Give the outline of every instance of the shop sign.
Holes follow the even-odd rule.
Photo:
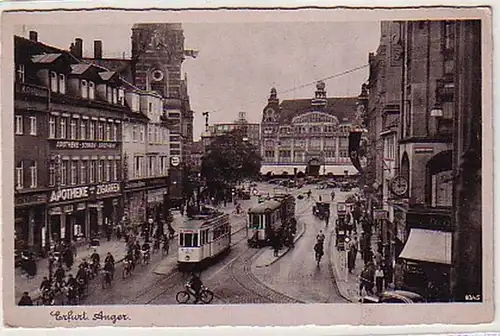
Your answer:
[[[152,191],[148,191],[147,195],[147,199],[148,203],[153,203],[157,202],[159,203],[163,202],[164,193],[165,194],[167,193],[167,189],[165,188],[160,188],[162,189],[157,189]]]
[[[58,149],[113,149],[117,148],[117,143],[113,142],[103,142],[73,141],[59,141],[55,142],[55,148]]]
[[[166,178],[158,178],[154,179],[150,179],[146,180],[146,184],[148,187],[157,186],[165,186],[167,185],[167,181]]]
[[[134,181],[126,182],[124,185],[124,189],[129,189],[142,188],[146,187],[146,182],[141,180],[139,181]]]
[[[102,184],[93,186],[89,186],[69,188],[61,189],[52,191],[49,201],[49,203],[54,203],[64,201],[78,200],[85,199],[96,196],[98,197],[110,194],[119,193],[121,190],[121,183],[109,183],[107,184]]]
[[[89,197],[89,189],[88,185],[83,187],[78,187],[62,189],[52,191],[50,198],[49,203],[53,203],[62,201],[66,201],[78,199],[87,198]]]
[[[33,204],[34,203],[42,204],[47,202],[47,194],[43,193],[45,194],[22,195],[16,196],[15,199],[15,205]]]

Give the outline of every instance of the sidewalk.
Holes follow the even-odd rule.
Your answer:
[[[37,273],[34,278],[28,279],[22,275],[19,267],[15,269],[15,297],[18,301],[23,292],[28,292],[30,296],[33,300],[39,296],[39,287],[44,277],[48,277],[49,273],[48,258],[37,260]],[[105,257],[105,255],[109,252],[114,256],[116,263],[122,262],[126,254],[127,247],[123,237],[119,242],[114,235],[109,242],[105,239],[100,239],[100,246],[94,247],[101,257],[102,261]],[[90,256],[93,252],[94,248],[89,248],[87,243],[77,247],[77,254],[74,259],[74,263],[71,271],[67,271],[66,275],[71,274],[75,275],[78,266],[84,258],[90,259]],[[176,232],[181,222],[181,217],[179,213],[173,213],[174,219],[171,225]]]
[[[287,253],[292,247],[285,247],[279,250],[278,257],[274,256],[274,249],[271,247],[265,247],[262,249],[265,249],[260,255],[254,262],[253,265],[257,268],[267,267],[271,265],[277,261]],[[305,224],[300,219],[297,223],[297,233],[294,239],[294,244],[300,239],[305,232]]]
[[[342,297],[351,302],[359,302],[359,276],[365,265],[358,248],[358,252],[356,258],[355,266],[350,275],[347,270],[347,263],[346,261],[347,255],[346,251],[338,251],[335,244],[336,235],[333,229],[330,233],[330,262],[335,278],[337,286]],[[375,234],[373,234],[371,240],[371,246],[373,251],[376,251],[376,245],[377,239]],[[359,242],[359,236],[360,228],[358,228],[358,233],[357,237]]]

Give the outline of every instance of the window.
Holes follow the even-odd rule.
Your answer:
[[[103,122],[98,122],[98,135],[97,140],[104,140],[104,127]]]
[[[158,125],[157,127],[156,125],[154,129],[155,133],[155,143],[158,143],[156,144],[160,143],[160,138]]]
[[[108,182],[111,180],[111,164],[109,160],[106,161],[105,172],[105,181]]]
[[[125,95],[124,90],[120,88],[118,94],[118,101],[120,105],[125,105]]]
[[[66,138],[66,119],[68,118],[62,117],[60,119],[60,127],[59,138],[64,139]]]
[[[17,115],[15,117],[15,128],[16,126],[15,133],[17,135],[22,135],[23,133],[23,116]]]
[[[74,140],[77,139],[77,130],[76,119],[72,118],[70,124],[70,139]]]
[[[447,21],[443,24],[445,25],[444,29],[445,41],[445,49],[453,49],[454,47],[454,22],[450,21]]]
[[[118,89],[114,88],[113,91],[112,95],[113,93],[112,99],[113,97],[113,104],[117,104],[118,102]]]
[[[90,100],[94,100],[95,98],[95,84],[93,82],[89,81],[88,84],[88,89],[89,87],[88,93],[88,97]]]
[[[60,178],[61,184],[62,186],[67,185],[68,179],[68,172],[69,162],[68,160],[64,160],[61,165],[60,170]]]
[[[181,233],[180,241],[180,245],[184,247],[197,247],[198,245],[198,234],[196,233],[193,234],[189,233]]]
[[[22,189],[23,187],[23,176],[24,178],[23,171],[23,162],[21,161],[17,164],[16,169],[16,189]]]
[[[112,94],[112,88],[108,86],[106,92],[107,90],[107,101],[110,103],[112,103],[113,99]]]
[[[143,143],[144,143],[144,126],[140,125],[142,126],[139,126],[140,134],[140,142]]]
[[[87,121],[82,119],[80,121],[80,138],[81,140],[85,140],[86,138],[86,129]]]
[[[137,125],[133,125],[132,130],[132,139],[135,143],[137,140],[137,127],[138,127]]]
[[[179,142],[180,140],[180,136],[170,136],[170,142]]]
[[[170,146],[170,148],[175,149],[180,149],[180,146],[182,146],[178,143],[171,143]]]
[[[142,177],[142,163],[143,157],[141,156],[136,156],[134,159],[134,167],[135,177]]]
[[[151,113],[152,111],[152,104],[150,101],[148,104],[148,112]]]
[[[65,79],[65,75],[63,74],[59,74],[59,91],[61,94],[65,94],[66,83]]]
[[[149,176],[155,176],[156,174],[156,157],[153,156],[149,156],[148,159],[148,170]]]
[[[162,156],[161,159],[161,171],[162,175],[167,175],[168,173],[168,169],[169,165],[168,158],[167,156]]]
[[[118,141],[118,125],[114,124],[113,127],[113,136],[112,140],[114,141]]]
[[[94,140],[95,138],[95,125],[96,121],[90,121],[89,124],[89,140]]]
[[[85,184],[86,182],[87,161],[83,160],[80,163],[80,184]]]
[[[87,81],[82,79],[81,82],[81,97],[85,99],[89,98],[88,97],[88,94],[89,90],[87,85]]]
[[[97,178],[97,182],[103,182],[104,174],[104,160],[99,160],[98,167]]]
[[[114,160],[116,161],[113,161],[113,165],[112,180],[117,181],[119,179],[118,176],[118,160]]]
[[[153,127],[154,127],[153,125],[149,125],[148,130],[148,143],[152,143],[153,141]]]
[[[36,188],[37,186],[37,165],[34,161],[30,167],[30,188]]]
[[[56,119],[54,116],[50,116],[49,119],[49,138],[54,139],[56,136]]]
[[[76,185],[77,181],[77,161],[73,160],[72,162],[71,160],[71,166],[70,175],[71,185]]]
[[[52,92],[58,92],[58,88],[57,75],[56,73],[51,71],[49,75],[50,77],[50,88]]]
[[[16,68],[17,75],[16,77],[17,81],[22,82],[26,81],[25,80],[25,66],[24,64],[21,64],[17,65],[17,70]]]
[[[453,171],[443,171],[436,174],[432,175],[431,184],[432,182],[432,207],[452,207],[453,177]]]
[[[49,174],[49,186],[54,186],[55,184],[55,166],[53,162],[52,161],[49,165],[49,170],[48,168]]]
[[[110,123],[107,123],[106,126],[106,135],[105,140],[109,141],[112,140],[111,133],[111,127]]]
[[[30,135],[36,135],[36,118],[35,116],[31,116],[30,119]]]
[[[269,150],[265,151],[265,157],[268,158],[274,158],[274,154],[275,154],[273,150]]]
[[[95,182],[96,170],[96,162],[97,161],[93,160],[90,162],[89,177],[89,183],[93,183]]]

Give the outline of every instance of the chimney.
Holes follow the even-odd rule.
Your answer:
[[[75,39],[75,43],[74,56],[76,56],[78,58],[82,58],[83,54],[83,41],[81,38],[77,38]]]
[[[35,31],[29,31],[29,38],[31,41],[38,42],[38,33]]]
[[[102,41],[98,40],[95,40],[94,43],[94,59],[102,59]]]

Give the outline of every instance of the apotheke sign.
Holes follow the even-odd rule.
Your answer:
[[[77,141],[57,141],[54,146],[58,149],[113,149],[117,148],[117,143],[113,142],[91,142],[85,141],[81,142]]]
[[[100,196],[117,193],[121,192],[120,183],[111,183],[107,184],[104,184],[92,186],[88,186],[69,188],[61,189],[52,191],[49,201],[49,203],[62,202],[64,201],[79,200],[92,197],[93,196]]]

